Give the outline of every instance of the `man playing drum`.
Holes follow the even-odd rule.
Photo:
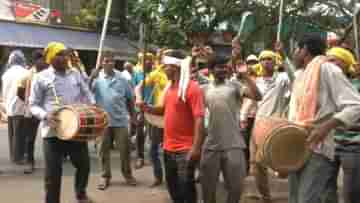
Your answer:
[[[238,203],[240,199],[241,195],[243,181],[246,176],[246,161],[244,151],[246,145],[243,136],[239,135],[240,130],[238,122],[238,114],[243,98],[246,97],[258,101],[261,99],[261,95],[254,82],[245,73],[237,76],[247,84],[247,87],[238,82],[234,81],[230,82],[226,80],[231,75],[231,67],[226,64],[226,60],[219,58],[214,61],[210,68],[215,77],[214,83],[208,85],[203,88],[204,92],[205,103],[209,113],[209,119],[208,134],[205,139],[205,143],[202,147],[202,154],[200,164],[200,177],[203,193],[204,203],[216,203],[216,190],[220,172],[222,172],[228,193],[227,203]]]
[[[130,84],[125,78],[121,76],[121,72],[114,69],[114,59],[111,53],[106,52],[102,57],[101,64],[102,68],[93,83],[92,87],[97,105],[105,109],[110,118],[110,124],[106,131],[104,136],[98,141],[100,142],[99,149],[99,157],[101,169],[101,179],[97,189],[104,190],[109,186],[112,175],[111,172],[111,167],[110,150],[112,145],[111,136],[113,136],[120,152],[121,166],[121,170],[127,184],[132,185],[138,184],[132,174],[130,155],[129,123],[129,114],[132,121],[133,117],[134,108],[133,101],[133,93]]]
[[[58,125],[58,121],[54,112],[61,105],[66,105],[84,102],[83,98],[87,98],[87,103],[94,103],[90,90],[81,77],[80,73],[72,70],[67,67],[68,63],[66,59],[67,52],[65,47],[62,43],[51,42],[46,49],[46,61],[50,64],[49,68],[37,74],[32,84],[29,102],[31,109],[31,113],[36,117],[41,120],[40,129],[40,133],[43,138],[43,145],[45,164],[45,203],[60,203],[62,168],[63,158],[65,153],[69,155],[73,164],[76,169],[74,186],[76,195],[77,202],[82,203],[87,203],[92,202],[87,195],[86,190],[88,183],[90,168],[90,161],[89,157],[88,146],[86,142],[63,141],[59,139],[55,129]]]
[[[276,55],[273,51],[269,50],[265,50],[260,53],[259,58],[263,73],[262,77],[256,78],[256,83],[263,97],[261,101],[258,103],[258,107],[256,115],[255,124],[253,132],[255,132],[259,126],[259,122],[263,119],[271,116],[280,117],[283,115],[285,116],[286,102],[289,98],[284,97],[286,92],[287,94],[290,88],[290,84],[288,79],[284,77],[279,77],[275,70],[276,60]],[[259,140],[262,140],[266,132],[262,132],[260,133],[252,133],[250,148],[251,153],[250,158],[250,172],[254,173],[256,185],[258,189],[262,199],[266,202],[271,202],[271,198],[269,185],[268,178],[267,168],[260,163],[261,161],[256,159],[257,155],[260,150],[261,144]]]
[[[334,128],[341,126],[350,126],[356,124],[360,117],[360,96],[342,72],[340,68],[333,64],[328,62],[324,55],[326,47],[326,43],[319,33],[307,33],[299,43],[294,55],[295,60],[297,67],[304,67],[304,71],[298,74],[294,82],[290,105],[289,120],[304,126],[312,126],[311,131],[307,140],[312,153],[310,157],[302,168],[289,174],[289,203],[326,203],[337,202],[337,172],[336,165],[334,161],[335,148],[334,139]]]
[[[136,134],[137,156],[137,160],[135,166],[136,169],[141,169],[144,165],[144,158],[146,134],[148,133],[148,126],[145,125],[144,116],[144,112],[139,111],[137,114],[137,120],[136,125],[132,125],[136,128]],[[132,79],[132,85],[135,87],[142,83],[146,75],[152,71],[154,64],[154,55],[148,52],[144,55],[142,52],[138,54],[138,63],[135,68]],[[152,93],[154,91],[152,86],[146,85],[141,89],[142,96],[142,100],[147,104],[151,104],[153,100]],[[144,126],[146,126],[146,130],[144,130]]]
[[[151,97],[153,101],[148,101],[145,103],[152,105],[157,106],[161,105],[161,97],[169,81],[168,80],[166,75],[164,71],[164,65],[161,64],[162,53],[160,53],[158,57],[159,57],[159,61],[155,69],[150,72],[150,73],[146,75],[145,82],[143,81],[137,86],[135,90],[136,96],[136,100],[137,105],[141,106],[144,102],[142,98],[143,93],[145,88],[151,88],[152,93],[150,97]],[[153,173],[155,180],[151,186],[151,187],[155,187],[161,185],[163,181],[163,169],[161,164],[159,151],[160,149],[160,145],[163,139],[163,129],[150,124],[146,127],[151,141],[150,148],[150,157],[152,162],[153,168]],[[165,49],[160,51],[165,53],[166,53]]]

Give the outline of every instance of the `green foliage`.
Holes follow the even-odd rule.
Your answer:
[[[98,16],[103,16],[105,12],[106,2],[105,0],[95,0],[93,1],[83,1],[82,5],[82,9],[80,10],[79,15],[74,17],[75,21],[78,26],[84,27],[92,29],[96,29]]]

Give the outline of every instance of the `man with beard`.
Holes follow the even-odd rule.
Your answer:
[[[153,97],[153,102],[147,102],[147,104],[155,106],[161,105],[161,97],[168,83],[168,80],[164,70],[164,66],[165,65],[161,64],[162,55],[167,52],[172,50],[160,50],[158,56],[158,60],[156,68],[146,75],[145,80],[143,81],[136,87],[135,92],[136,96],[137,104],[141,106],[144,102],[142,98],[142,90],[147,87],[152,89],[151,97]],[[155,187],[161,185],[163,181],[163,168],[161,163],[159,150],[163,139],[163,129],[149,124],[147,126],[147,131],[151,142],[150,145],[150,156],[152,163],[153,173],[155,180],[150,187]]]
[[[144,159],[145,143],[146,135],[148,132],[148,127],[145,134],[144,127],[145,126],[144,113],[141,111],[137,112],[136,133],[137,156],[137,160],[135,166],[136,169],[141,169],[144,165]],[[145,76],[151,72],[153,68],[154,62],[154,57],[152,53],[146,53],[144,57],[144,53],[139,53],[138,62],[133,75],[132,79],[132,83],[133,87],[140,85],[144,80]],[[153,86],[145,85],[141,88],[140,88],[142,99],[145,104],[153,104],[153,99],[152,93],[153,91]]]
[[[174,50],[165,54],[163,58],[164,69],[167,76],[171,83],[165,90],[162,104],[157,107],[143,106],[143,110],[150,113],[160,115],[164,115],[164,142],[163,146],[164,152],[164,160],[167,186],[173,203],[197,203],[197,196],[194,177],[195,166],[200,157],[201,151],[201,145],[203,138],[202,130],[203,124],[204,111],[203,94],[197,82],[191,80],[191,58],[184,59],[185,55],[180,50]]]
[[[108,113],[110,120],[109,126],[106,130],[105,135],[99,139],[99,158],[101,170],[101,178],[98,187],[99,190],[104,190],[108,188],[112,177],[111,168],[111,161],[110,150],[114,140],[120,153],[121,169],[122,174],[127,184],[134,186],[138,183],[137,182],[132,174],[130,154],[130,143],[128,129],[129,121],[133,120],[133,110],[134,106],[132,89],[128,81],[122,76],[120,71],[115,70],[115,63],[113,55],[106,51],[102,56],[101,65],[102,68],[95,80],[92,86],[96,102],[96,104],[103,108]]]
[[[260,63],[263,69],[263,76],[256,79],[256,83],[263,97],[261,101],[258,104],[258,108],[256,114],[255,124],[254,128],[256,129],[258,124],[263,118],[272,117],[285,117],[287,104],[288,104],[290,87],[290,82],[287,77],[279,77],[275,71],[276,55],[273,51],[265,50],[260,53],[259,57]],[[256,160],[256,154],[258,153],[261,137],[265,134],[263,133],[259,134],[253,134],[251,139],[250,154],[250,173],[254,174],[255,178],[256,185],[262,198],[266,203],[271,202],[271,198],[268,177],[267,168],[263,166],[260,162],[260,160]]]
[[[75,180],[74,187],[76,195],[75,196],[78,203],[87,203],[92,202],[88,197],[86,191],[90,170],[90,161],[87,142],[64,141],[59,139],[54,129],[58,126],[58,121],[55,114],[55,110],[61,105],[70,105],[84,102],[83,98],[87,98],[87,103],[94,103],[92,96],[87,84],[83,80],[79,72],[68,68],[67,52],[63,43],[51,42],[45,50],[46,62],[51,66],[42,72],[38,73],[32,84],[29,102],[31,109],[31,113],[36,117],[41,120],[40,129],[40,133],[43,138],[43,147],[45,163],[45,203],[60,203],[61,184],[63,159],[65,154],[69,155],[72,163],[76,169],[75,174]]]
[[[334,129],[341,126],[350,126],[356,124],[360,117],[360,96],[345,76],[340,68],[331,63],[327,62],[328,58],[323,55],[326,48],[325,40],[317,33],[308,33],[300,41],[298,47],[295,52],[295,60],[297,67],[304,67],[303,72],[299,73],[294,82],[289,111],[289,120],[300,125],[312,127],[307,141],[312,153],[302,168],[289,174],[289,203],[328,203],[337,202],[337,168],[334,159],[335,151],[334,136]]]
[[[240,130],[238,122],[238,113],[244,97],[258,101],[261,99],[261,95],[254,82],[245,73],[241,73],[238,77],[248,85],[246,86],[234,81],[230,82],[226,80],[231,72],[229,67],[224,59],[216,59],[211,68],[215,78],[215,82],[204,87],[204,92],[205,104],[209,113],[209,119],[208,134],[202,147],[202,154],[200,164],[200,177],[203,193],[204,203],[216,203],[216,190],[220,172],[222,172],[228,193],[227,203],[238,203],[240,199],[241,195],[243,181],[246,175],[246,161],[244,151],[246,145],[243,136],[239,134]]]

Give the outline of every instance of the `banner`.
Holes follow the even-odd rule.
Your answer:
[[[49,24],[58,24],[62,22],[62,15],[60,11],[56,10],[51,10],[48,8],[43,7],[39,4],[31,3],[32,2],[19,1],[5,0],[1,0],[0,7],[0,19],[7,20],[18,21],[23,22]]]
[[[28,22],[47,23],[53,22],[54,23],[60,23],[62,22],[61,17],[61,13],[57,10],[50,10],[49,8],[45,8],[40,5],[31,3],[21,2],[17,1],[13,3],[13,8],[14,14],[16,21]]]

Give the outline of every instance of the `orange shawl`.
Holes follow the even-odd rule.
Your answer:
[[[326,56],[318,56],[311,61],[306,67],[304,71],[304,79],[301,83],[299,95],[297,95],[296,102],[296,110],[295,115],[296,119],[295,122],[301,125],[307,126],[313,124],[315,120],[315,118],[318,108],[317,109],[318,103],[320,83],[320,69],[321,65],[326,61]]]

